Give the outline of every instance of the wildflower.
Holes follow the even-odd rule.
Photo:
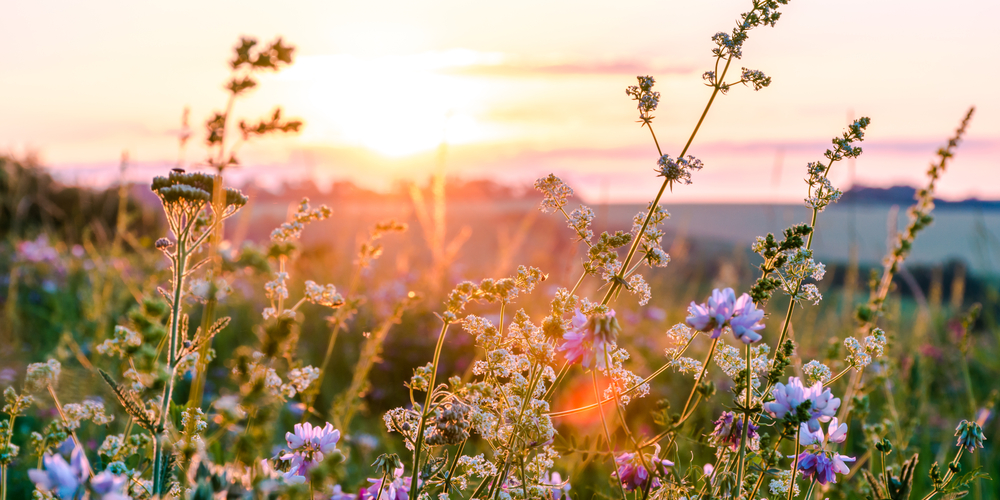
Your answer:
[[[321,205],[319,208],[311,209],[308,198],[303,198],[297,211],[289,222],[284,223],[273,231],[271,235],[272,242],[281,243],[299,239],[306,224],[311,222],[323,220],[328,218],[332,215],[332,211],[327,205]]]
[[[357,494],[350,494],[343,491],[342,487],[338,484],[333,487],[333,491],[330,500],[356,500],[358,496]]]
[[[590,208],[582,205],[571,212],[568,221],[568,226],[575,231],[582,241],[590,242],[594,234],[591,228],[591,224],[595,217],[595,212]]]
[[[330,284],[323,286],[317,284],[310,280],[305,281],[306,289],[305,296],[308,301],[314,304],[334,308],[340,307],[344,304],[344,300],[342,296],[338,294],[334,285]]]
[[[855,337],[849,337],[843,342],[849,353],[845,361],[856,368],[863,368],[869,365],[873,359],[880,357],[884,354],[884,349],[887,342],[883,329],[875,328],[870,335],[865,337],[861,343]]]
[[[59,376],[61,371],[61,365],[56,359],[50,359],[45,363],[34,363],[29,365],[26,372],[25,387],[29,392],[38,392],[57,385]]]
[[[696,304],[692,301],[689,307],[690,316],[686,320],[687,324],[697,330],[705,332],[712,331],[712,338],[717,338],[721,335],[723,327],[732,316],[735,308],[735,294],[730,287],[723,290],[715,289],[706,304]]]
[[[639,305],[643,306],[647,304],[651,298],[651,288],[645,281],[642,275],[638,274],[633,274],[628,281],[630,291],[634,294],[639,296]]]
[[[78,492],[85,484],[90,472],[90,468],[82,449],[77,447],[72,450],[71,459],[69,463],[59,454],[46,454],[43,459],[44,469],[32,469],[28,471],[29,478],[39,489],[52,493],[59,498],[65,500],[76,498]]]
[[[325,455],[336,450],[336,445],[340,438],[340,431],[333,428],[330,423],[326,423],[325,427],[314,426],[307,422],[303,424],[296,424],[293,432],[286,433],[286,442],[291,451],[281,456],[282,460],[291,461],[290,469],[283,475],[286,480],[293,483],[301,483],[305,481],[308,470],[322,461]]]
[[[640,457],[635,453],[623,453],[615,459],[617,467],[616,476],[626,491],[629,492],[639,489],[646,490],[647,484],[652,488],[660,487],[660,482],[656,475],[659,470],[658,467],[662,467],[665,473],[665,468],[674,465],[673,462],[663,459],[657,459],[658,451],[658,446],[656,451],[651,457],[646,457],[649,464],[653,467],[653,471],[647,470]]]
[[[742,436],[743,418],[738,418],[734,412],[727,411],[722,413],[719,419],[714,422],[715,426],[713,432],[709,435],[711,439],[716,446],[729,446],[731,450],[736,451]],[[758,437],[757,431],[759,426],[751,422],[747,434],[747,438],[751,440]]]
[[[142,335],[128,328],[121,326],[116,326],[114,332],[114,338],[106,340],[95,348],[99,353],[105,355],[116,355],[123,359],[128,355],[136,351],[141,347],[143,339]]]
[[[90,486],[93,491],[101,496],[102,500],[128,500],[130,497],[126,494],[127,478],[123,475],[115,475],[111,470],[106,470],[93,477],[90,481]]]
[[[359,497],[362,500],[406,500],[409,495],[411,477],[404,477],[404,468],[397,468],[391,477],[378,478],[378,479],[369,478],[368,481],[374,484],[360,492]]]
[[[955,436],[958,436],[957,446],[963,447],[970,452],[974,452],[976,448],[983,448],[983,441],[986,440],[981,427],[977,422],[970,422],[966,420],[962,420],[956,428]]]
[[[798,458],[799,469],[804,477],[811,477],[815,476],[816,481],[824,485],[828,483],[836,483],[836,473],[845,474],[849,473],[850,469],[845,462],[854,462],[855,458],[837,454],[836,452],[816,451],[807,451],[801,453]]]
[[[544,196],[541,207],[541,211],[546,212],[554,212],[563,208],[566,204],[568,198],[574,194],[573,190],[560,179],[553,174],[549,174],[549,176],[535,181],[534,188],[542,192]]]
[[[729,322],[735,336],[745,344],[749,344],[759,341],[762,337],[757,332],[763,329],[764,325],[759,321],[763,319],[764,312],[757,309],[755,304],[748,294],[742,294],[736,302],[734,315]]]
[[[656,170],[659,176],[663,176],[666,180],[672,184],[675,182],[689,185],[692,184],[691,177],[691,171],[695,170],[699,170],[703,168],[703,163],[698,159],[689,154],[685,159],[680,157],[675,159],[668,155],[664,155],[657,161],[658,167]]]
[[[764,404],[764,409],[777,419],[783,419],[790,414],[794,416],[798,406],[807,401],[811,402],[808,412],[809,418],[807,422],[809,431],[814,432],[820,429],[819,422],[827,422],[834,416],[841,403],[840,398],[834,398],[828,388],[824,389],[819,382],[810,387],[806,388],[798,377],[790,377],[788,384],[777,383],[774,387],[773,392],[775,400]]]
[[[67,429],[72,430],[79,428],[83,420],[90,420],[99,425],[107,425],[114,419],[113,415],[106,415],[103,403],[91,400],[87,400],[80,404],[73,403],[64,405],[63,412],[65,415],[64,423]]]
[[[788,490],[792,479],[790,469],[776,473],[777,479],[772,480],[769,484],[769,489],[773,495],[777,495],[783,498],[787,496]],[[794,484],[793,496],[797,496],[800,492],[799,484]]]
[[[626,88],[626,95],[630,96],[633,100],[637,101],[637,108],[640,113],[640,120],[647,124],[653,117],[649,114],[656,109],[658,105],[660,97],[660,92],[651,90],[656,80],[650,76],[637,76],[638,84]]]
[[[608,344],[614,343],[621,329],[615,317],[613,309],[606,314],[595,313],[589,319],[577,310],[572,321],[573,329],[563,335],[565,342],[559,347],[559,351],[566,351],[565,355],[568,362],[573,363],[579,361],[586,368],[605,369],[606,363],[604,354]]]
[[[832,377],[832,373],[830,368],[816,360],[812,360],[801,368],[806,377],[806,383],[812,385],[818,383],[824,383]]]
[[[553,500],[561,500],[564,496],[569,499],[568,493],[571,487],[568,481],[563,481],[563,480],[559,472],[553,472],[542,480],[542,484],[547,488],[549,493],[546,498]]]

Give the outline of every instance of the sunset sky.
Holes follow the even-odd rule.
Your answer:
[[[653,75],[663,96],[654,126],[665,152],[677,155],[710,93],[699,76],[712,65],[710,35],[730,30],[750,0],[652,1],[391,1],[61,2],[38,0],[5,4],[0,21],[0,41],[7,49],[0,81],[0,149],[18,155],[33,151],[64,179],[98,184],[114,177],[122,149],[130,152],[134,180],[145,180],[178,161],[177,135],[183,109],[189,105],[195,134],[184,159],[193,164],[205,158],[203,122],[225,104],[224,84],[233,46],[242,34],[267,42],[280,35],[297,47],[295,64],[280,73],[263,76],[259,88],[236,106],[235,117],[258,118],[278,104],[307,123],[302,134],[265,140],[243,147],[241,175],[272,183],[281,178],[312,176],[322,184],[344,178],[382,189],[398,178],[421,179],[434,169],[437,146],[447,141],[449,174],[521,183],[551,172],[563,176],[590,200],[639,201],[652,197],[659,183],[653,171],[657,155],[648,132],[637,125],[634,105],[623,92],[641,74]],[[718,99],[690,152],[706,163],[693,185],[676,189],[670,200],[683,202],[796,201],[803,197],[804,163],[816,160],[852,117],[872,117],[862,159],[832,171],[834,183],[845,188],[853,182],[869,185],[920,184],[927,165],[970,105],[978,106],[967,139],[939,186],[943,198],[1000,198],[1000,73],[994,46],[1000,1],[792,0],[776,27],[753,30],[740,63],[774,77],[772,86],[757,93],[743,86]]]

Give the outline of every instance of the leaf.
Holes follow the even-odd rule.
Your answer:
[[[977,467],[962,475],[952,484],[947,487],[944,491],[946,493],[952,493],[957,492],[977,480],[982,479],[991,480],[989,474],[980,471],[983,467]]]
[[[128,414],[133,417],[136,423],[151,433],[155,433],[155,425],[149,417],[144,408],[133,391],[127,387],[117,383],[109,374],[102,369],[99,369],[101,376],[110,387],[115,394],[119,402]]]
[[[888,491],[889,495],[892,500],[908,500],[911,493],[915,469],[918,462],[918,454],[915,454],[905,462],[902,467],[898,479],[895,476],[886,487]]]

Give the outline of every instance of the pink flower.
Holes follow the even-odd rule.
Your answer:
[[[618,467],[616,474],[625,491],[629,492],[639,489],[646,489],[648,483],[649,488],[654,488],[660,486],[660,482],[658,478],[653,475],[657,472],[656,467],[664,469],[675,464],[667,460],[658,459],[655,454],[651,457],[647,457],[649,463],[654,469],[653,474],[644,466],[641,458],[635,453],[624,453],[616,457],[616,464]]]
[[[808,400],[811,404],[809,411],[810,419],[806,424],[810,432],[820,431],[820,422],[827,422],[836,414],[841,402],[839,398],[834,398],[828,388],[824,389],[820,381],[807,389],[798,377],[790,377],[788,384],[777,383],[773,390],[775,400],[764,404],[764,409],[777,419],[783,419],[789,413],[794,414],[799,405]]]
[[[849,473],[850,469],[845,462],[854,462],[855,458],[841,455],[835,452],[827,452],[823,451],[807,452],[799,454],[799,469],[805,477],[812,477],[814,474],[816,479],[819,484],[836,483],[836,473],[843,474]]]
[[[293,483],[304,483],[309,470],[324,459],[324,455],[330,453],[336,449],[336,445],[340,438],[340,431],[335,429],[329,422],[324,427],[314,426],[307,422],[302,424],[296,424],[293,432],[286,433],[286,441],[291,451],[281,456],[282,460],[291,462],[288,472],[283,475],[286,481]]]
[[[610,354],[610,348],[609,344],[613,344],[620,329],[613,309],[606,314],[595,314],[589,318],[577,310],[572,321],[573,329],[563,335],[565,342],[557,349],[565,352],[566,360],[570,363],[580,362],[585,368],[605,369],[606,363],[605,349]]]
[[[764,325],[760,322],[764,316],[764,312],[757,309],[751,297],[747,294],[742,294],[736,302],[735,307],[735,315],[728,321],[731,327],[735,336],[745,344],[749,344],[759,341],[762,337],[757,332],[763,329]]]
[[[370,478],[367,480],[373,484],[360,492],[360,500],[407,500],[409,494],[411,477],[404,477],[404,468],[399,468],[394,471],[394,478],[384,478],[389,481],[383,486],[383,478],[374,479]],[[376,497],[379,493],[381,488],[381,496]]]
[[[29,478],[40,489],[53,493],[61,499],[70,499],[75,498],[88,479],[90,472],[89,464],[81,448],[77,447],[72,450],[71,459],[69,463],[59,454],[54,455],[46,454],[43,458],[44,470],[38,469],[32,469],[28,471]]]

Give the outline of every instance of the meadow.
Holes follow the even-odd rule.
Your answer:
[[[207,162],[167,169],[144,185],[121,184],[105,190],[60,184],[32,158],[0,157],[0,382],[6,398],[0,428],[0,499],[293,498],[325,499],[700,498],[997,498],[1000,297],[995,210],[935,210],[934,190],[974,123],[973,110],[956,110],[956,131],[928,161],[927,178],[908,207],[837,205],[843,193],[827,176],[861,154],[868,117],[830,131],[831,146],[802,168],[802,206],[671,206],[670,194],[698,181],[697,131],[729,92],[767,91],[769,76],[738,65],[753,30],[778,28],[782,1],[754,1],[733,29],[716,34],[704,79],[712,95],[680,154],[659,151],[654,115],[659,99],[654,77],[640,76],[626,88],[622,105],[637,108],[637,133],[648,134],[660,155],[650,159],[650,204],[586,206],[560,178],[545,172],[528,188],[434,176],[424,184],[400,184],[393,193],[371,193],[343,183],[326,192],[294,185],[278,193],[226,183],[241,143],[266,135],[296,133],[306,125],[277,111],[255,122],[228,116],[233,102],[257,86],[256,75],[293,65],[294,49],[281,39],[266,44],[243,39],[233,53],[229,104],[206,122]]]

